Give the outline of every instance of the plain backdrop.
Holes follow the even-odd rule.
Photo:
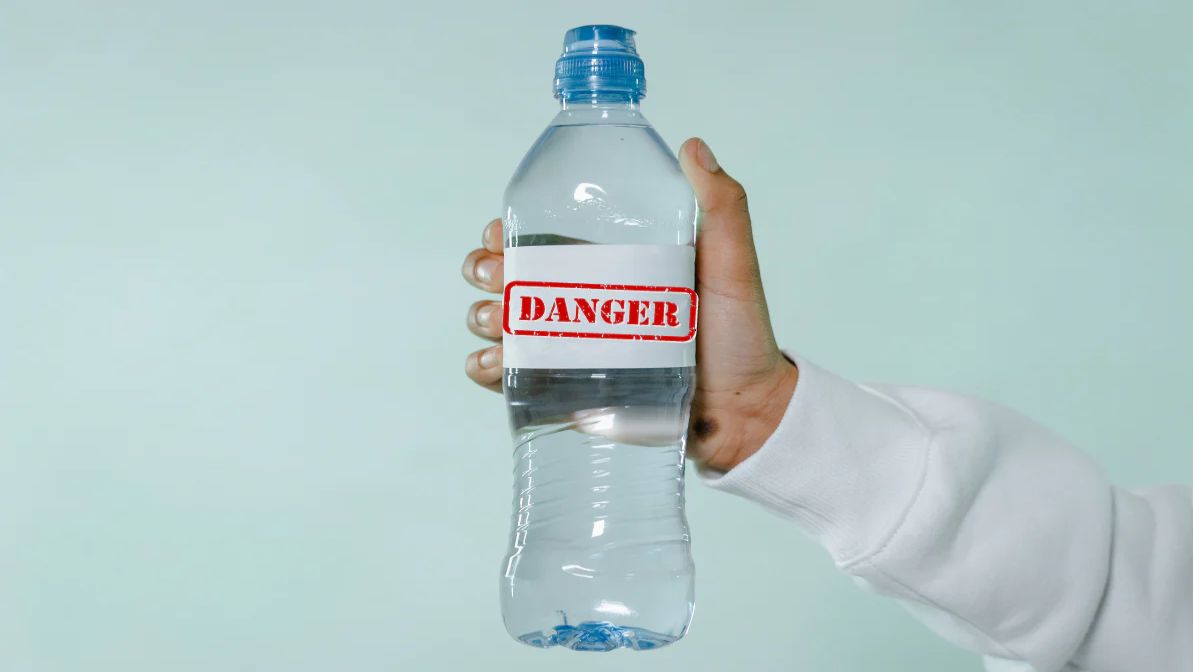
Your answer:
[[[860,592],[790,523],[687,478],[697,577],[695,626],[682,642],[658,652],[597,655],[535,650],[509,641],[498,617],[498,577],[508,531],[512,461],[500,398],[470,386],[460,371],[466,352],[482,345],[461,328],[468,303],[480,295],[459,279],[459,262],[494,215],[510,172],[555,112],[551,71],[567,27],[613,22],[636,28],[650,83],[644,111],[671,145],[701,134],[726,168],[747,185],[772,313],[780,343],[849,378],[934,385],[995,399],[1036,418],[1085,449],[1123,486],[1190,480],[1190,7],[1188,2],[643,2],[274,2],[6,2],[0,5],[0,669],[21,672],[503,670],[977,670],[977,658],[936,639],[891,602]]]

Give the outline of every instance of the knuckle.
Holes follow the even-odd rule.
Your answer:
[[[735,179],[730,178],[730,183],[728,188],[730,201],[740,204],[745,204],[748,200],[748,195],[743,185]]]

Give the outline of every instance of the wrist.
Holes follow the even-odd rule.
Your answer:
[[[733,431],[722,431],[719,444],[704,450],[707,455],[701,461],[705,467],[719,471],[729,471],[758,451],[776,430],[786,411],[796,387],[799,375],[798,367],[780,352],[777,361],[767,370],[726,398],[727,403],[718,404],[721,412],[708,414],[693,423],[693,432],[703,443],[706,432],[706,424],[723,424]],[[721,420],[712,420],[715,415],[723,416]]]
[[[798,367],[781,353],[778,364],[752,397],[756,397],[754,405],[746,409],[746,421],[743,431],[745,437],[740,443],[740,450],[736,452],[734,463],[723,469],[728,471],[758,451],[776,430],[786,411],[795,390],[799,374]]]

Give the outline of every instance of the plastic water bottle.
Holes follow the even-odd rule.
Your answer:
[[[504,388],[514,443],[514,496],[511,541],[501,576],[503,621],[513,638],[536,647],[560,646],[575,650],[652,649],[674,642],[686,633],[693,611],[693,570],[684,505],[684,448],[694,376],[697,297],[694,290],[696,207],[694,196],[672,152],[640,112],[645,91],[644,65],[636,50],[632,29],[594,24],[568,30],[556,69],[555,94],[562,108],[522,161],[505,194]]]

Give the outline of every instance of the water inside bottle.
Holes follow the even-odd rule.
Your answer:
[[[693,609],[693,572],[682,490],[684,447],[693,374],[692,368],[647,369],[507,370],[505,390],[514,438],[514,498],[511,545],[501,580],[506,626],[519,640],[531,645],[593,651],[659,648],[684,636]]]

